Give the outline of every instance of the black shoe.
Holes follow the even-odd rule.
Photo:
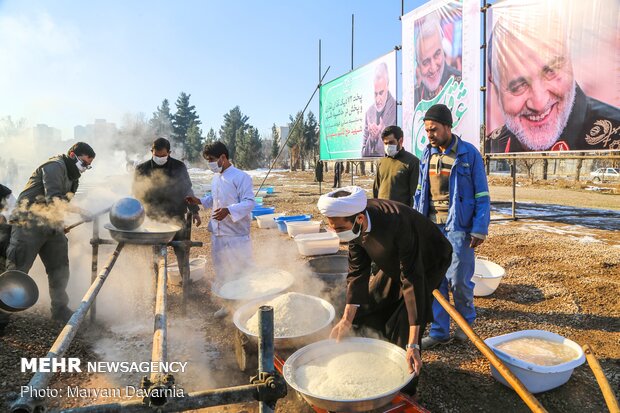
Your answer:
[[[62,322],[66,324],[70,319],[73,315],[74,311],[65,306],[61,308],[56,310],[52,310],[52,318],[53,320]]]

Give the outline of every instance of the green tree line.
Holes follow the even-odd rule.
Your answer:
[[[176,109],[173,114],[168,99],[164,99],[154,112],[148,123],[148,128],[151,135],[169,138],[174,145],[182,151],[181,157],[191,162],[195,162],[201,159],[202,150],[205,144],[220,140],[227,146],[232,160],[238,168],[251,169],[270,166],[281,151],[282,146],[287,143],[289,159],[280,159],[277,166],[289,165],[292,170],[303,169],[316,163],[318,156],[318,123],[314,114],[310,111],[304,118],[301,112],[289,117],[289,136],[280,136],[279,129],[273,124],[270,136],[261,136],[257,128],[249,122],[249,116],[242,113],[240,107],[236,106],[223,115],[223,122],[218,131],[211,127],[205,136],[195,106],[190,103],[190,94],[181,91],[175,103]],[[298,118],[298,124],[293,128]]]

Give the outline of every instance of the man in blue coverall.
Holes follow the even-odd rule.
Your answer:
[[[448,107],[442,104],[437,104],[428,109],[424,118],[425,129],[430,143],[425,150],[421,160],[419,182],[414,199],[414,208],[437,224],[453,246],[452,263],[438,289],[447,300],[451,290],[456,308],[471,326],[476,316],[473,299],[474,284],[472,280],[475,264],[474,248],[484,242],[487,235],[490,218],[490,200],[486,175],[482,158],[477,148],[452,133],[452,116]],[[441,344],[450,343],[450,316],[436,300],[433,303],[433,322],[428,336],[422,340],[422,349],[429,349]],[[459,341],[466,341],[467,337],[461,329],[457,328],[453,337]]]

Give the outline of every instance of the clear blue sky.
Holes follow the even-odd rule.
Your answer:
[[[201,119],[204,133],[211,127],[219,129],[224,114],[237,104],[261,133],[268,131],[273,123],[285,124],[289,115],[302,108],[318,82],[318,38],[323,40],[323,68],[331,66],[326,80],[333,79],[350,69],[351,14],[355,14],[355,67],[361,65],[391,50],[401,42],[400,20],[401,0],[216,1],[156,1],[0,0],[0,117],[26,118],[29,124],[44,123],[62,130],[64,139],[73,138],[73,125],[90,123],[97,117],[120,123],[124,113],[144,113],[149,116],[165,97],[173,104],[181,90],[189,93]],[[420,0],[406,0],[405,13],[424,3]],[[310,108],[318,115],[318,93]]]

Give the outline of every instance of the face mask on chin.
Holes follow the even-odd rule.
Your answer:
[[[385,145],[385,154],[390,157],[394,157],[398,152],[398,145]]]
[[[208,168],[214,173],[221,173],[222,169],[222,166],[219,166],[218,162],[216,161],[214,162],[208,162]]]
[[[350,242],[354,240],[360,236],[361,232],[361,224],[358,224],[357,221],[353,225],[352,229],[346,231],[338,232],[336,234],[342,242]],[[355,228],[357,224],[358,225],[358,229],[355,233]]]
[[[161,166],[162,166],[167,163],[168,157],[169,156],[159,157],[153,155],[152,158],[153,162],[158,165]]]

